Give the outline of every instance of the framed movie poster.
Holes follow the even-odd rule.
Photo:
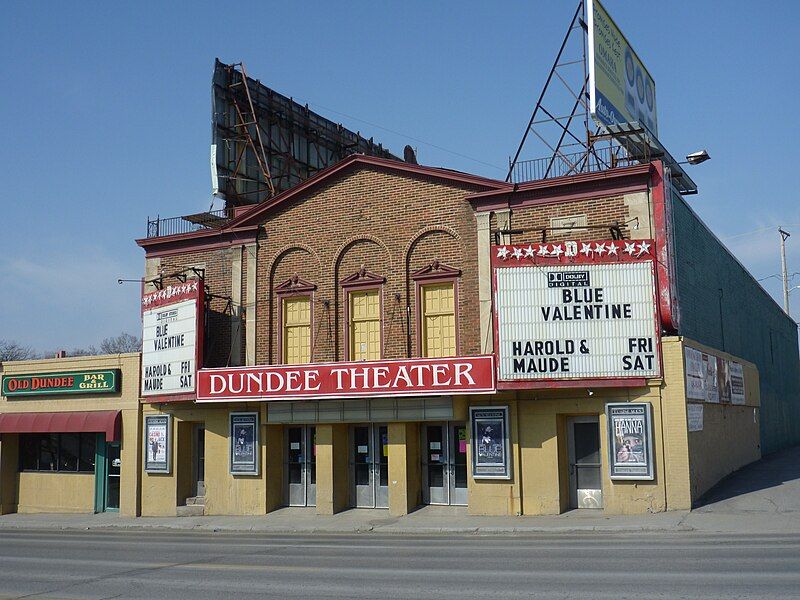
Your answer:
[[[236,475],[259,475],[259,469],[258,412],[235,412],[230,414],[229,432],[230,452],[230,473]]]
[[[170,473],[171,467],[171,415],[145,415],[144,436],[145,472],[152,473]]]
[[[490,407],[470,407],[471,436],[472,440],[472,471],[474,479],[510,479],[511,475],[508,435],[508,406]]]
[[[608,403],[606,409],[608,431],[610,476],[612,480],[650,480],[654,479],[653,456],[653,443],[651,421],[651,405],[647,403]]]

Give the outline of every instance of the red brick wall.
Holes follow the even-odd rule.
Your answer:
[[[479,351],[479,329],[476,230],[475,216],[464,196],[479,190],[469,185],[449,185],[434,179],[410,176],[376,168],[360,166],[342,174],[271,213],[265,221],[258,248],[256,363],[261,364],[278,362],[278,301],[274,289],[294,275],[315,285],[313,308],[313,361],[344,360],[346,319],[342,281],[362,268],[387,280],[382,286],[383,358],[407,357],[409,345],[412,357],[417,355],[416,290],[410,274],[436,260],[463,272],[459,281],[459,305],[460,353],[473,354]],[[407,316],[411,318],[411,340],[407,335]]]
[[[621,227],[623,235],[626,239],[630,237],[629,225],[623,225],[631,216],[622,196],[546,204],[514,209],[511,216],[511,229],[524,229],[525,234],[512,236],[512,243],[530,243],[542,241],[541,229],[550,227],[552,218],[580,215],[586,214],[589,226],[603,226],[618,223]],[[547,231],[547,241],[582,240],[592,240],[609,239],[611,235],[609,229],[577,229],[573,231]],[[493,214],[491,221],[492,227],[496,228],[496,220]]]
[[[227,249],[201,251],[163,257],[161,263],[162,271],[166,276],[192,266],[205,266],[205,282],[207,293],[227,297],[231,297],[231,250]],[[204,341],[205,367],[226,366],[229,358],[231,334],[230,309],[225,298],[210,298],[207,304],[208,312],[206,313],[207,329],[210,333]],[[190,271],[186,276],[193,277]]]

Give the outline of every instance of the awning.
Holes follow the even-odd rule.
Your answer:
[[[32,413],[8,413],[0,414],[0,433],[58,433],[89,432],[104,433],[106,441],[118,441],[120,436],[121,411],[117,410],[107,411],[44,412]]]

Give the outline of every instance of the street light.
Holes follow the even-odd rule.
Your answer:
[[[697,165],[703,163],[711,158],[706,149],[691,153],[686,156],[686,163],[693,165]]]

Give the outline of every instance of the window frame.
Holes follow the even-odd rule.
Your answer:
[[[454,268],[434,260],[428,265],[412,273],[411,277],[415,284],[415,315],[417,327],[415,332],[416,342],[416,356],[423,358],[424,316],[423,309],[423,287],[451,283],[453,286],[454,310],[455,346],[455,356],[461,356],[459,316],[459,286],[461,274],[461,270]]]
[[[386,278],[367,271],[363,266],[359,271],[341,281],[341,285],[344,298],[343,306],[344,314],[344,361],[354,361],[351,350],[351,314],[350,293],[355,292],[363,292],[376,291],[378,295],[379,307],[379,356],[376,360],[384,360],[384,309],[383,294]]]
[[[310,315],[309,324],[309,363],[315,362],[313,354],[315,339],[314,325],[315,321],[314,308],[316,285],[302,279],[295,275],[275,289],[277,300],[277,321],[278,327],[276,364],[286,364],[284,350],[285,341],[284,304],[286,300],[301,298],[308,298]]]

